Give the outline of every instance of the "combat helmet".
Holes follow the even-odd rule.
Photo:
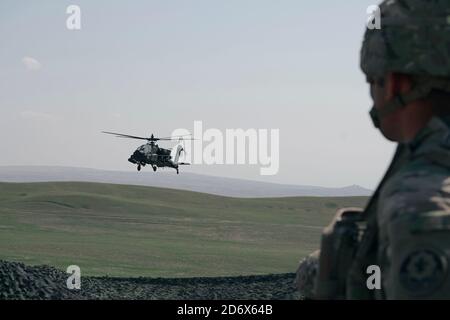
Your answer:
[[[361,52],[361,68],[368,78],[377,81],[382,80],[389,71],[413,76],[414,85],[411,91],[397,96],[380,110],[371,109],[371,115],[375,125],[379,126],[379,119],[403,107],[413,101],[427,97],[432,90],[450,92],[450,0],[384,0],[380,6],[381,29],[366,29]]]

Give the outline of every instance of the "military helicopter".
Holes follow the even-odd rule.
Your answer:
[[[121,138],[126,138],[142,140],[147,140],[148,142],[140,147],[132,154],[128,160],[130,162],[137,165],[137,170],[139,171],[147,165],[151,165],[155,173],[158,167],[167,167],[176,169],[177,174],[179,174],[179,165],[191,165],[188,163],[178,162],[182,152],[185,152],[181,143],[185,140],[195,140],[191,138],[187,139],[183,137],[191,135],[171,137],[164,137],[162,138],[154,137],[153,133],[149,138],[129,135],[111,132],[107,132],[103,131],[102,133],[114,135]],[[161,141],[172,141],[177,140],[180,142],[173,148],[161,148],[154,142]]]

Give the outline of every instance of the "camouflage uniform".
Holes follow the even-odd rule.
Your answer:
[[[338,299],[450,299],[450,117],[433,117],[411,142],[399,145],[396,154],[385,176],[359,219],[364,225],[363,229],[352,228],[359,231],[355,246],[339,243],[346,231],[342,227],[343,216],[337,216],[324,233],[319,259],[310,258],[300,268],[296,279],[302,279],[302,273],[312,273],[308,270],[319,270],[316,278],[308,281],[297,281],[300,290],[309,288],[313,283],[317,284],[311,298]],[[420,99],[427,98],[434,90],[450,93],[450,0],[386,0],[381,5],[381,30],[367,30],[361,52],[361,67],[370,82],[382,80],[389,71],[410,75],[415,83],[411,91],[399,95],[379,109],[372,108],[371,115],[377,128],[381,118]],[[366,271],[369,265],[378,265],[381,270],[382,290],[368,290],[366,281],[369,276]],[[347,257],[344,262],[342,255]]]
[[[357,253],[357,257],[363,265],[353,266],[353,277],[357,268],[361,272],[364,264],[374,263],[381,267],[382,291],[375,291],[375,297],[393,299],[432,298],[450,298],[450,277],[448,277],[448,267],[450,253],[450,117],[440,118],[434,116],[412,141],[402,147],[403,151],[401,162],[394,171],[383,183],[375,197],[374,214],[366,213],[369,228],[375,229],[376,238],[371,245]],[[380,5],[382,30],[367,30],[361,52],[361,68],[369,80],[376,81],[382,79],[389,71],[410,75],[414,84],[409,92],[399,95],[380,109],[372,108],[371,115],[374,123],[378,128],[380,118],[405,107],[410,103],[428,97],[433,91],[450,92],[450,0],[387,0]],[[370,294],[361,292],[361,287],[354,297],[368,298]],[[351,289],[347,289],[348,297],[352,295]],[[355,276],[353,283],[359,278]]]
[[[315,251],[310,255],[304,258],[300,261],[298,269],[296,273],[295,284],[300,294],[300,298],[303,300],[308,299],[313,299],[314,297],[315,280],[317,276],[318,266],[318,261],[319,251]]]
[[[409,298],[450,298],[450,281],[447,281],[450,241],[450,119],[443,119],[434,117],[407,147],[409,161],[395,174],[389,179],[381,190],[378,201],[377,222],[379,231],[378,238],[378,264],[381,269],[383,292],[377,297],[398,299]]]

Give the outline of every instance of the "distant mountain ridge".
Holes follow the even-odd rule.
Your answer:
[[[232,197],[254,198],[261,197],[320,196],[334,197],[355,196],[368,196],[372,194],[371,190],[355,185],[339,188],[334,188],[313,186],[293,185],[271,183],[240,179],[210,176],[184,172],[179,175],[163,172],[135,172],[113,171],[83,168],[67,167],[35,166],[0,166],[0,182],[55,182],[62,181],[110,183],[118,184],[148,186],[192,191]]]

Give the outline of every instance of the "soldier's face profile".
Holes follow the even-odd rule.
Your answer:
[[[370,90],[370,95],[372,99],[374,105],[377,110],[381,110],[389,99],[390,99],[390,95],[386,88],[390,85],[390,81],[389,77],[385,82],[369,80]],[[398,141],[399,139],[397,130],[398,126],[395,124],[397,123],[396,114],[393,114],[380,119],[380,130],[385,138],[391,141]]]

